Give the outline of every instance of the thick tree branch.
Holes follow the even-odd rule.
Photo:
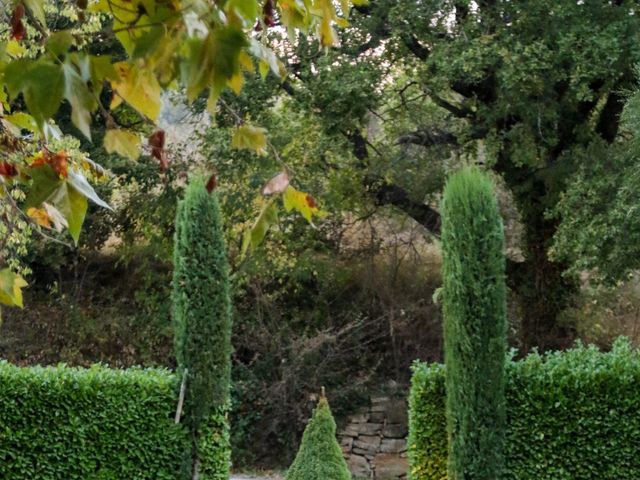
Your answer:
[[[496,99],[495,90],[496,92],[496,79],[494,73],[489,70],[481,81],[470,83],[467,81],[462,79],[455,81],[451,84],[451,89],[455,92],[467,98],[472,98],[476,97],[483,102],[490,103]]]
[[[410,196],[407,191],[397,185],[377,182],[371,182],[370,191],[377,205],[391,205],[401,210],[433,234],[439,237],[441,226],[441,220],[439,212],[424,203],[414,201]]]
[[[403,43],[407,48],[411,52],[419,59],[425,61],[429,56],[430,50],[421,44],[415,36],[411,34],[402,34],[401,39]]]
[[[472,111],[466,108],[457,106],[452,104],[446,100],[432,92],[427,92],[432,101],[437,105],[453,114],[456,118],[465,118],[472,115]]]
[[[422,128],[413,132],[402,135],[397,141],[397,144],[402,145],[414,144],[417,145],[427,147],[446,144],[457,145],[458,143],[456,136],[446,131],[439,129],[432,129]]]

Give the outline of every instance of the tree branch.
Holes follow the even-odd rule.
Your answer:
[[[403,135],[397,140],[397,144],[402,145],[413,144],[428,147],[445,144],[456,145],[458,144],[457,137],[449,132],[439,129],[432,129],[422,128],[413,132]]]
[[[379,181],[371,180],[367,182],[369,185],[369,190],[372,194],[377,205],[391,205],[401,210],[433,234],[439,237],[441,226],[441,220],[439,212],[428,205],[415,201],[409,196],[408,192],[399,186],[394,184],[380,183]]]
[[[402,34],[400,37],[403,43],[407,48],[411,52],[419,59],[425,61],[429,56],[430,50],[422,45],[413,34]]]
[[[432,92],[426,92],[435,104],[448,111],[458,118],[465,118],[473,114],[473,112],[467,108],[457,106],[452,104],[446,100]]]

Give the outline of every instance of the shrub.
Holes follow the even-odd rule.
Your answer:
[[[209,460],[201,473],[200,478],[212,479],[225,478],[228,474],[230,451],[228,443],[228,428],[226,424],[226,410],[229,406],[231,358],[231,312],[229,274],[220,209],[217,194],[208,192],[202,178],[197,177],[192,179],[177,210],[174,255],[173,292],[172,297],[176,355],[180,371],[187,371],[186,391],[184,407],[185,421],[192,435],[192,472],[198,471],[203,451],[211,452],[212,445],[218,446],[217,460]],[[188,467],[184,478],[192,478]]]
[[[336,439],[336,425],[330,410],[326,397],[322,396],[304,432],[298,453],[286,476],[286,480],[348,480],[352,478],[345,461],[340,447]]]
[[[446,413],[449,442],[448,470],[450,477],[455,479],[494,480],[501,478],[504,461],[503,455],[505,428],[504,366],[506,350],[506,301],[504,243],[503,227],[490,179],[477,169],[466,168],[454,174],[448,181],[443,194],[442,212],[443,289],[444,347],[445,352],[447,401]]]
[[[617,340],[611,352],[601,353],[594,347],[577,346],[571,350],[540,355],[532,354],[520,361],[508,361],[506,370],[507,428],[504,480],[630,480],[640,478],[640,354],[627,340]],[[445,366],[415,363],[410,398],[410,422],[409,451],[411,480],[442,480],[447,478],[446,463],[447,438],[445,414]]]
[[[4,480],[123,480],[174,480],[178,473],[182,452],[189,444],[184,427],[174,425],[176,377],[168,371],[146,369],[113,370],[98,365],[87,369],[62,366],[21,368],[2,362],[0,366],[0,477]]]

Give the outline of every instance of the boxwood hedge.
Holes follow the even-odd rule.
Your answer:
[[[601,353],[594,347],[577,346],[571,350],[541,355],[534,353],[521,360],[507,362],[507,411],[506,473],[503,480],[640,480],[640,352],[632,348],[627,340],[619,339],[610,352]],[[447,442],[445,408],[445,374],[443,365],[415,363],[409,402],[410,432],[409,436],[410,480],[442,480],[447,478]]]
[[[62,366],[22,368],[0,361],[0,477],[4,480],[174,480],[180,468],[184,450],[189,447],[183,426],[173,424],[173,417],[176,407],[176,377],[168,370],[135,368],[126,370],[114,370],[101,365],[85,369]]]

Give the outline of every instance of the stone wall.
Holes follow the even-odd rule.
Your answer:
[[[385,480],[405,479],[408,468],[408,462],[406,452],[407,420],[407,405],[405,400],[399,397],[371,397],[370,405],[361,409],[348,418],[344,428],[338,434],[343,453],[350,469],[355,478]]]

